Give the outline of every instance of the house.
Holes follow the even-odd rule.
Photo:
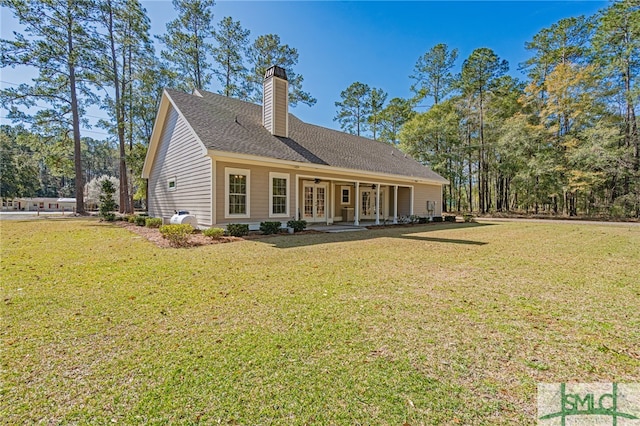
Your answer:
[[[35,211],[50,212],[54,211],[67,212],[75,212],[76,202],[76,198],[37,197],[39,198],[23,198],[3,199],[2,204],[2,210],[9,211]]]
[[[288,84],[285,70],[275,66],[267,70],[264,82],[264,101],[262,106],[200,90],[190,94],[167,89],[163,93],[142,173],[148,181],[148,209],[151,216],[167,220],[177,211],[185,210],[196,216],[199,227],[222,226],[231,223],[248,223],[253,230],[263,221],[280,221],[284,224],[294,218],[316,223],[350,222],[357,225],[364,221],[378,224],[411,215],[441,216],[442,188],[448,181],[392,145],[305,123],[288,112]]]

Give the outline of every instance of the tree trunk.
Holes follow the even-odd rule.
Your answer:
[[[69,72],[70,96],[72,115],[72,123],[74,146],[75,185],[76,201],[76,213],[81,214],[85,214],[84,199],[84,184],[81,154],[81,142],[80,127],[79,110],[76,87],[75,63],[74,59],[75,55],[73,35],[73,20],[70,15],[70,10],[71,6],[68,7],[67,43],[69,55],[69,60],[68,64]]]

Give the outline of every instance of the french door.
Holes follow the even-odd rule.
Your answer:
[[[305,182],[303,185],[303,219],[309,222],[325,222],[327,218],[327,189],[328,187],[326,183],[317,183]]]
[[[360,218],[365,219],[375,219],[378,208],[376,204],[376,190],[372,189],[360,189]],[[381,188],[380,195],[380,205],[383,207],[380,211],[380,218],[388,217],[387,207],[385,201],[387,192],[385,188]]]

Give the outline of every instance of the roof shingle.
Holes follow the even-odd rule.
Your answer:
[[[305,123],[290,113],[289,118],[289,138],[275,137],[261,125],[262,106],[205,91],[199,91],[193,95],[173,90],[167,89],[167,93],[175,106],[185,118],[205,146],[209,149],[307,163],[325,165],[341,168],[419,178],[447,184],[447,180],[389,144]]]

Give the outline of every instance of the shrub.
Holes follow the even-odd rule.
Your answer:
[[[422,217],[418,216],[417,219],[417,223],[420,224],[424,224],[428,223],[428,217]]]
[[[444,216],[444,221],[447,222],[456,222],[456,217],[452,215],[447,215],[449,216]]]
[[[108,179],[104,179],[106,180],[101,181],[100,186],[101,192],[99,198],[99,212],[101,217],[108,221],[115,221],[115,214],[111,213],[116,209],[116,204],[113,198],[116,191],[114,184]]]
[[[224,234],[224,229],[220,228],[208,228],[202,231],[203,235],[204,235],[213,239],[220,239]]]
[[[279,233],[281,228],[281,222],[273,221],[268,221],[264,222],[260,222],[260,231],[262,231],[262,233],[266,235],[275,234]]]
[[[164,225],[160,226],[159,230],[162,236],[167,239],[172,247],[181,247],[186,246],[189,240],[189,235],[193,232],[194,228],[189,224],[176,224],[172,225]]]
[[[128,216],[127,219],[129,223],[135,223],[136,221],[136,216],[134,215],[130,215],[132,216]]]
[[[293,228],[294,232],[299,232],[303,231],[306,227],[308,223],[304,220],[289,220],[287,223],[287,227],[292,228]]]
[[[147,217],[140,215],[136,216],[135,215],[134,222],[135,224],[139,226],[145,226]]]
[[[433,222],[442,222],[444,221],[443,217],[439,216],[434,216],[432,219]]]
[[[248,235],[249,231],[249,225],[247,224],[237,224],[229,223],[231,224],[227,224],[227,231],[228,235],[236,237],[239,237]]]
[[[145,226],[149,228],[159,228],[162,224],[163,223],[162,218],[146,218],[145,221]]]
[[[464,222],[473,222],[474,217],[473,215],[469,213],[464,213],[463,216]]]

